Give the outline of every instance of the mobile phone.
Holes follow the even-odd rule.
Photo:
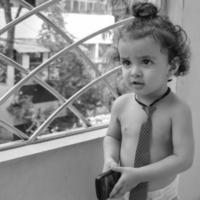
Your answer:
[[[110,193],[112,190],[114,186],[118,180],[120,178],[121,174],[120,172],[116,172],[112,170],[107,170],[109,171],[104,172],[97,176],[95,180],[96,194],[98,199],[101,200],[105,200],[109,198]]]

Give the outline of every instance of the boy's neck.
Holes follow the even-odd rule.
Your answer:
[[[147,102],[149,103],[143,102],[145,101],[141,99],[143,98],[141,98],[136,95],[135,94],[135,99],[137,102],[138,103],[144,107],[149,107],[154,105],[158,102],[164,98],[170,93],[171,90],[168,86],[167,88],[162,94],[150,101]]]

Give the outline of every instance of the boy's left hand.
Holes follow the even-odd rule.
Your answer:
[[[110,194],[110,198],[118,198],[122,196],[127,192],[128,192],[133,188],[135,187],[140,183],[138,170],[137,168],[129,167],[113,167],[112,170],[121,173],[121,176],[117,183],[115,185],[113,189]]]

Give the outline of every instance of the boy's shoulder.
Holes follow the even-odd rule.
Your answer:
[[[123,108],[127,105],[132,101],[134,100],[134,94],[132,93],[126,93],[128,94],[124,94],[118,97],[114,102],[112,108],[113,106],[113,108],[118,110]]]
[[[186,124],[190,124],[190,123],[192,119],[192,112],[190,107],[182,98],[177,95],[173,93],[169,96],[171,96],[170,100],[170,104],[165,111],[169,112],[170,114],[171,119],[173,122],[173,124],[175,124],[179,126],[182,126]]]
[[[122,104],[123,102],[123,104],[129,101],[134,99],[134,94],[132,93],[126,93],[128,94],[124,94],[118,97],[114,102],[114,104]]]
[[[180,97],[176,94],[172,92],[171,91],[170,105],[173,111],[176,112],[182,112],[180,111],[190,112],[190,106]]]

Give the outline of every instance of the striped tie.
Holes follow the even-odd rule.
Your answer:
[[[138,144],[136,151],[134,166],[135,167],[141,167],[150,163],[150,147],[152,128],[152,115],[155,110],[155,107],[143,107],[143,108],[147,114],[147,121],[142,125],[139,137]],[[135,188],[134,188],[131,190],[129,200],[145,200],[147,196],[148,183],[146,182],[138,184]]]
[[[152,134],[152,115],[156,108],[154,105],[156,103],[165,97],[171,92],[170,88],[168,88],[166,92],[152,103],[148,106],[137,100],[135,96],[135,99],[142,107],[145,111],[147,115],[147,119],[145,123],[143,124],[142,124],[137,146],[134,164],[135,169],[136,168],[141,167],[149,164],[151,160],[150,159],[150,149]],[[147,198],[148,186],[148,182],[138,184],[135,188],[133,188],[130,192],[129,200],[146,200]]]

